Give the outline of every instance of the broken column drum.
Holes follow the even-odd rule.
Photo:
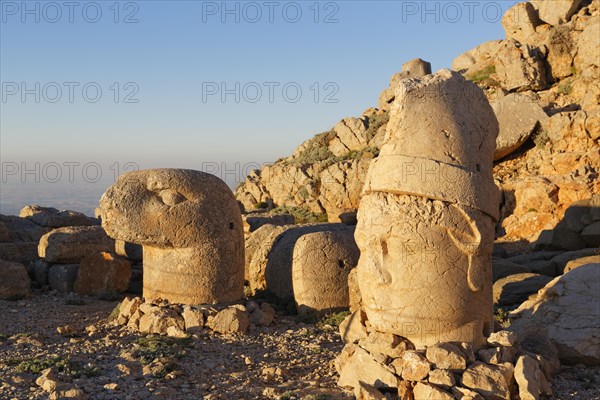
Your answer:
[[[234,302],[243,297],[244,261],[243,226],[239,207],[231,191],[223,181],[212,175],[199,171],[175,169],[157,169],[131,172],[123,175],[105,192],[100,201],[103,226],[110,237],[143,245],[143,294],[146,299],[162,298],[175,303],[198,304]]]
[[[482,345],[493,326],[491,255],[494,237],[494,224],[498,217],[498,192],[492,178],[492,161],[498,129],[498,122],[483,92],[475,85],[454,72],[443,70],[434,75],[399,81],[384,144],[378,158],[372,161],[366,180],[361,200],[355,237],[361,253],[356,272],[364,310],[373,329],[406,337],[419,348],[445,341],[469,342],[476,348]]]

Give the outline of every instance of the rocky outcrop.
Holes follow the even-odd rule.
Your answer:
[[[600,74],[600,52],[597,39],[600,35],[600,1],[564,1],[554,10],[554,0],[539,0],[516,4],[502,17],[507,39],[487,42],[458,56],[453,63],[453,68],[485,90],[500,122],[500,133],[497,143],[494,172],[496,183],[502,190],[502,210],[497,234],[505,241],[537,241],[540,231],[553,229],[561,220],[570,204],[600,194],[600,182],[595,178],[600,170],[600,89],[597,84]],[[403,66],[403,72],[393,75],[389,86],[380,94],[378,109],[369,109],[357,118],[345,118],[331,130],[305,142],[290,156],[251,174],[236,191],[236,197],[249,209],[262,202],[303,208],[315,213],[324,213],[330,222],[338,222],[340,215],[353,215],[357,208],[362,184],[370,161],[377,157],[388,123],[389,110],[394,99],[393,87],[414,69],[418,75],[429,72],[426,64],[418,60]]]
[[[589,264],[575,269],[551,281],[539,292],[535,299],[525,302],[510,315],[513,319],[510,330],[516,332],[519,337],[535,336],[549,338],[557,345],[561,361],[568,363],[600,364],[600,310],[598,306],[600,302],[600,270],[597,265]]]
[[[19,213],[19,217],[26,218],[41,226],[51,228],[57,228],[71,226],[85,226],[94,225],[94,221],[85,215],[76,211],[64,210],[61,211],[55,208],[49,207],[43,207],[36,205],[30,205],[23,208]]]

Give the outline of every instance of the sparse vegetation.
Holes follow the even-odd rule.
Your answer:
[[[148,335],[150,336],[142,337],[135,341],[134,346],[133,356],[143,364],[148,364],[158,358],[172,357],[181,358],[188,354],[185,348],[191,347],[192,343],[191,338],[185,338],[179,339],[155,335]]]
[[[478,71],[465,75],[466,79],[470,80],[479,86],[488,87],[499,86],[499,83],[491,77],[496,73],[496,65],[488,65],[488,66]]]
[[[545,147],[547,143],[551,142],[547,132],[548,131],[542,130],[544,129],[539,129],[532,135],[532,139],[534,143],[537,147]]]
[[[44,358],[40,357],[24,359],[11,358],[5,361],[6,364],[15,366],[15,372],[20,373],[25,373],[38,374],[48,368],[54,367],[66,375],[76,378],[83,376],[91,377],[100,375],[99,369],[91,364],[83,364],[77,361],[73,361],[69,358],[56,356],[54,357]]]
[[[268,204],[265,202],[259,202],[254,205],[255,210],[256,209],[263,209],[268,207]]]
[[[120,311],[120,304],[117,304],[115,308],[112,311],[108,318],[109,322],[110,321],[117,319],[119,315]]]
[[[558,89],[557,87],[558,93],[559,93],[563,95],[569,95],[572,93],[573,89],[572,83],[569,81],[570,82],[566,82],[559,84]]]
[[[114,301],[121,300],[123,296],[117,292],[113,290],[108,290],[104,291],[98,295],[98,299],[105,301]]]
[[[342,311],[340,312],[327,314],[318,321],[317,326],[322,328],[326,325],[333,326],[331,327],[337,328],[350,313],[349,311]]]
[[[289,214],[295,217],[296,223],[328,222],[326,213],[314,213],[302,207],[288,206],[280,206],[270,211],[269,215],[274,215]]]
[[[506,309],[501,307],[496,307],[494,313],[494,318],[503,329],[510,327],[511,323],[509,317],[508,319],[509,310]]]

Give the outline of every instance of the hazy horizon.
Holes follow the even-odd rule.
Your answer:
[[[499,17],[517,1],[446,2],[380,1],[212,2],[208,1],[72,2],[70,7],[58,2],[15,2],[2,0],[0,32],[0,155],[2,170],[0,197],[0,214],[16,214],[27,203],[81,211],[91,216],[102,192],[128,167],[150,168],[165,167],[198,169],[216,174],[233,188],[249,170],[288,155],[305,140],[332,127],[341,118],[360,115],[363,110],[377,106],[378,96],[403,63],[417,57],[431,62],[434,71],[450,67],[453,58],[483,42],[505,37]]]

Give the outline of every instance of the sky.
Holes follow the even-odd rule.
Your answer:
[[[359,116],[366,108],[376,106],[379,94],[405,62],[418,57],[431,62],[434,71],[451,67],[453,58],[485,41],[505,38],[499,18],[515,1],[314,1],[10,1],[0,0],[0,159],[2,170],[0,185],[0,214],[15,214],[27,203],[92,213],[102,192],[124,171],[142,168],[191,168],[216,174],[233,187],[251,170],[291,153],[298,145],[347,116]]]

